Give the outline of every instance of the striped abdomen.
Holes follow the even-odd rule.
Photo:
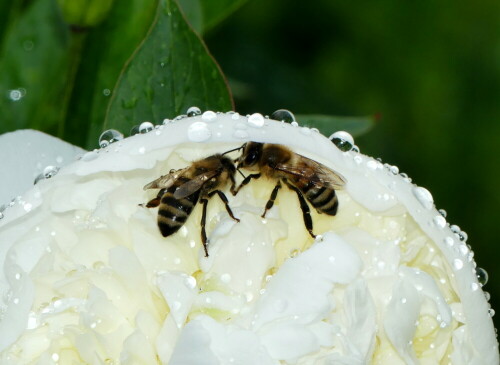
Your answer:
[[[158,226],[162,235],[165,237],[173,234],[179,230],[186,221],[200,198],[200,192],[199,190],[184,198],[177,199],[172,195],[178,187],[190,179],[185,178],[179,178],[179,180],[162,195],[158,213]]]
[[[296,185],[302,192],[311,205],[320,212],[333,216],[336,215],[339,203],[334,189],[330,187],[321,186],[321,187],[316,186],[310,182],[305,182],[301,178]]]

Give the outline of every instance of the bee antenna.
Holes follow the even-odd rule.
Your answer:
[[[237,148],[232,149],[223,153],[222,152],[222,156],[232,152],[237,151],[242,149],[246,146],[246,142],[245,144]]]
[[[246,177],[241,171],[239,168],[236,169],[240,175],[244,178],[246,178]]]

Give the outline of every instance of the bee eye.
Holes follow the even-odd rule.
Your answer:
[[[246,166],[250,166],[256,163],[258,159],[258,151],[254,150],[253,151],[249,151],[245,158],[244,163]]]

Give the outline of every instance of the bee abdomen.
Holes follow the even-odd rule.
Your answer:
[[[312,189],[307,192],[306,196],[313,206],[319,211],[326,214],[331,215],[336,215],[338,207],[338,199],[333,189],[324,187],[320,187],[322,188]]]
[[[164,237],[171,235],[178,231],[180,228],[186,221],[198,200],[199,194],[194,194],[185,198],[179,199],[174,198],[172,192],[166,192],[162,198],[158,213],[158,226],[161,232]]]

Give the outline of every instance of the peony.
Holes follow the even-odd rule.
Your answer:
[[[200,116],[180,119],[84,154],[50,178],[43,179],[5,210],[0,221],[0,314],[0,363],[7,364],[327,364],[498,364],[498,346],[491,317],[494,313],[486,300],[465,233],[447,223],[445,217],[436,210],[430,191],[416,186],[395,168],[353,150],[343,151],[316,130],[266,119],[258,113],[247,117],[238,114],[206,112]],[[336,217],[312,212],[316,241],[305,230],[296,194],[283,187],[274,206],[263,220],[260,215],[275,183],[264,179],[254,180],[236,196],[228,195],[230,205],[239,223],[230,218],[219,198],[209,200],[207,222],[210,256],[206,259],[200,239],[201,208],[196,207],[184,226],[177,233],[164,239],[156,225],[157,210],[139,206],[155,196],[156,190],[142,190],[144,185],[173,169],[186,167],[194,160],[238,147],[247,141],[280,143],[341,173],[348,182],[338,193],[340,206]],[[342,144],[346,145],[347,134],[340,133]]]

